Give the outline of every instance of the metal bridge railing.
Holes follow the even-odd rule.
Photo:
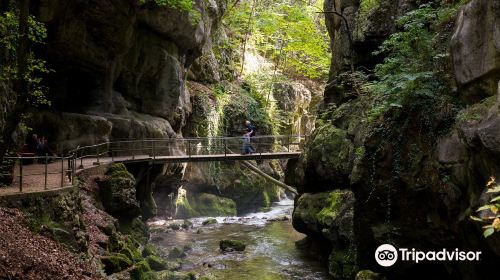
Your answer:
[[[138,139],[106,142],[88,146],[78,147],[66,153],[66,156],[22,156],[5,158],[15,161],[14,170],[14,180],[13,185],[19,185],[19,192],[23,192],[23,186],[28,181],[27,185],[36,184],[39,190],[45,190],[56,187],[63,187],[71,184],[78,169],[82,169],[87,166],[113,162],[139,159],[152,160],[163,157],[179,157],[208,156],[212,155],[225,156],[242,152],[244,146],[243,137],[208,137],[206,138],[181,138],[159,139]],[[302,135],[281,135],[279,136],[257,136],[251,137],[250,145],[255,149],[255,154],[286,152],[301,152],[306,137]]]
[[[18,186],[19,192],[23,192],[23,188],[26,186],[31,187],[35,186],[35,190],[47,190],[50,188],[62,188],[72,184],[73,176],[75,170],[72,166],[73,155],[65,156],[30,156],[8,157],[4,158],[14,162],[13,169],[13,181],[12,186]]]

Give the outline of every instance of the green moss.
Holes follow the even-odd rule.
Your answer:
[[[244,251],[246,247],[246,245],[244,242],[236,240],[222,240],[219,242],[219,246],[220,248],[223,252],[238,251]]]
[[[151,280],[189,280],[194,279],[189,275],[182,273],[178,272],[174,272],[166,270],[162,271],[156,272],[147,272],[144,279]]]
[[[368,270],[360,270],[356,275],[355,279],[358,280],[385,280],[385,276],[384,278],[381,274]]]
[[[156,271],[167,270],[169,267],[168,262],[164,260],[158,257],[158,256],[151,255],[146,258],[146,260],[147,262],[151,268],[151,269]]]
[[[183,249],[176,247],[175,247],[169,252],[168,257],[171,259],[175,259],[182,258],[186,257],[186,255]]]
[[[104,268],[105,272],[109,275],[114,273],[119,272],[131,266],[132,266],[132,260],[129,259],[126,255],[118,253],[108,256],[103,257],[102,256],[101,261],[104,266]]]
[[[489,110],[493,107],[496,102],[496,96],[492,96],[487,98],[480,103],[475,104],[459,112],[458,116],[457,117],[458,122],[477,121],[481,120],[487,115]]]
[[[126,248],[124,248],[119,252],[122,254],[126,256],[131,260],[135,262],[142,260],[142,256],[138,248],[134,246],[126,246]]]
[[[216,219],[212,218],[210,218],[208,219],[203,221],[202,224],[203,225],[209,225],[216,224],[218,223]]]
[[[126,166],[124,164],[120,163],[113,163],[106,173],[108,175],[110,175],[117,172],[128,172]]]
[[[119,221],[119,230],[123,233],[129,235],[132,239],[137,241],[142,244],[146,244],[149,237],[149,232],[147,227],[143,221],[138,217],[137,217],[133,219],[124,219]]]
[[[327,225],[331,225],[332,221],[336,218],[337,214],[337,210],[339,206],[339,204],[342,200],[343,195],[342,191],[338,190],[334,190],[336,191],[331,192],[328,194],[328,198],[326,200],[327,206],[323,207],[317,214],[317,220],[321,223]]]
[[[144,260],[135,264],[134,266],[129,272],[131,280],[141,280],[148,279],[147,276],[148,275],[147,273],[151,271],[151,269],[148,263]]]
[[[146,244],[143,249],[142,252],[142,256],[145,258],[152,255],[157,255],[157,251],[155,247],[154,246],[150,244]]]
[[[191,205],[187,197],[181,197],[183,198],[178,198],[176,201],[176,215],[175,213],[176,218],[185,219],[191,218],[196,216],[198,215]]]
[[[334,250],[329,257],[329,273],[336,279],[353,279],[356,274],[359,270],[359,268],[356,263],[353,255],[348,252],[341,250]]]
[[[232,199],[220,197],[212,194],[203,193],[198,196],[196,206],[196,210],[200,216],[235,216],[237,211],[236,210],[236,204]]]

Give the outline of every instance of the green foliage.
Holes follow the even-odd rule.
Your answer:
[[[231,32],[233,40],[231,44],[237,46],[242,45],[246,39],[252,45],[256,47],[258,52],[266,58],[274,61],[278,68],[291,77],[305,77],[315,79],[323,79],[327,77],[330,62],[329,41],[324,22],[323,16],[317,12],[323,1],[317,1],[311,5],[305,2],[299,1],[290,2],[281,0],[282,1],[244,1],[228,12],[223,22]]]
[[[450,90],[446,80],[447,78],[444,67],[448,61],[449,53],[440,51],[435,45],[439,35],[437,31],[444,17],[456,12],[458,6],[451,6],[447,5],[435,8],[429,4],[425,4],[399,18],[396,22],[401,31],[392,34],[373,55],[384,55],[384,61],[375,67],[376,80],[367,84],[366,89],[379,95],[370,113],[370,118],[375,118],[391,108],[400,108],[410,98],[415,96],[432,97],[447,94]]]
[[[484,213],[478,217],[474,216],[470,216],[471,220],[479,222],[486,225],[483,226],[483,233],[485,238],[489,237],[496,232],[500,232],[500,212],[499,214],[500,206],[500,184],[496,183],[496,178],[492,176],[487,184],[488,189],[487,193],[490,193],[496,195],[485,205],[477,209],[477,212]]]
[[[157,5],[159,6],[163,6],[174,9],[189,13],[190,16],[193,24],[197,24],[201,19],[201,14],[193,8],[193,0],[139,0],[140,5],[141,4],[145,4],[149,2],[153,2]]]
[[[17,55],[17,48],[20,36],[18,32],[19,25],[17,11],[6,11],[0,15],[0,48],[3,48],[5,53],[5,63],[0,64],[0,80],[9,81],[17,79],[17,69],[16,65]],[[34,53],[30,51],[27,58],[27,71],[24,77],[28,84],[29,90],[28,103],[33,106],[44,105],[50,105],[50,101],[48,101],[45,94],[47,89],[41,85],[42,75],[48,73],[44,60],[36,57]],[[38,22],[32,15],[28,19],[28,37],[32,45],[43,44],[47,36],[47,31],[43,23]]]

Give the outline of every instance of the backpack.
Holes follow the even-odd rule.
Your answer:
[[[256,130],[255,126],[251,125],[250,127],[252,131],[251,135],[250,136],[252,137],[256,135]]]

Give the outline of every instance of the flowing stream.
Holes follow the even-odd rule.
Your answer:
[[[211,276],[215,279],[262,280],[289,279],[306,279],[311,280],[330,279],[324,267],[311,256],[295,247],[295,242],[306,236],[295,231],[289,218],[293,209],[293,200],[286,200],[275,204],[269,212],[248,214],[243,217],[216,217],[218,223],[210,225],[201,225],[208,218],[196,218],[190,220],[194,226],[188,229],[174,230],[169,229],[172,223],[183,223],[183,221],[172,221],[158,220],[151,222],[153,243],[168,252],[175,247],[182,248],[186,245],[190,248],[183,259],[181,271],[193,271],[203,276]],[[246,250],[242,252],[221,253],[219,249],[219,243],[220,239],[231,239],[243,241],[247,244]]]

